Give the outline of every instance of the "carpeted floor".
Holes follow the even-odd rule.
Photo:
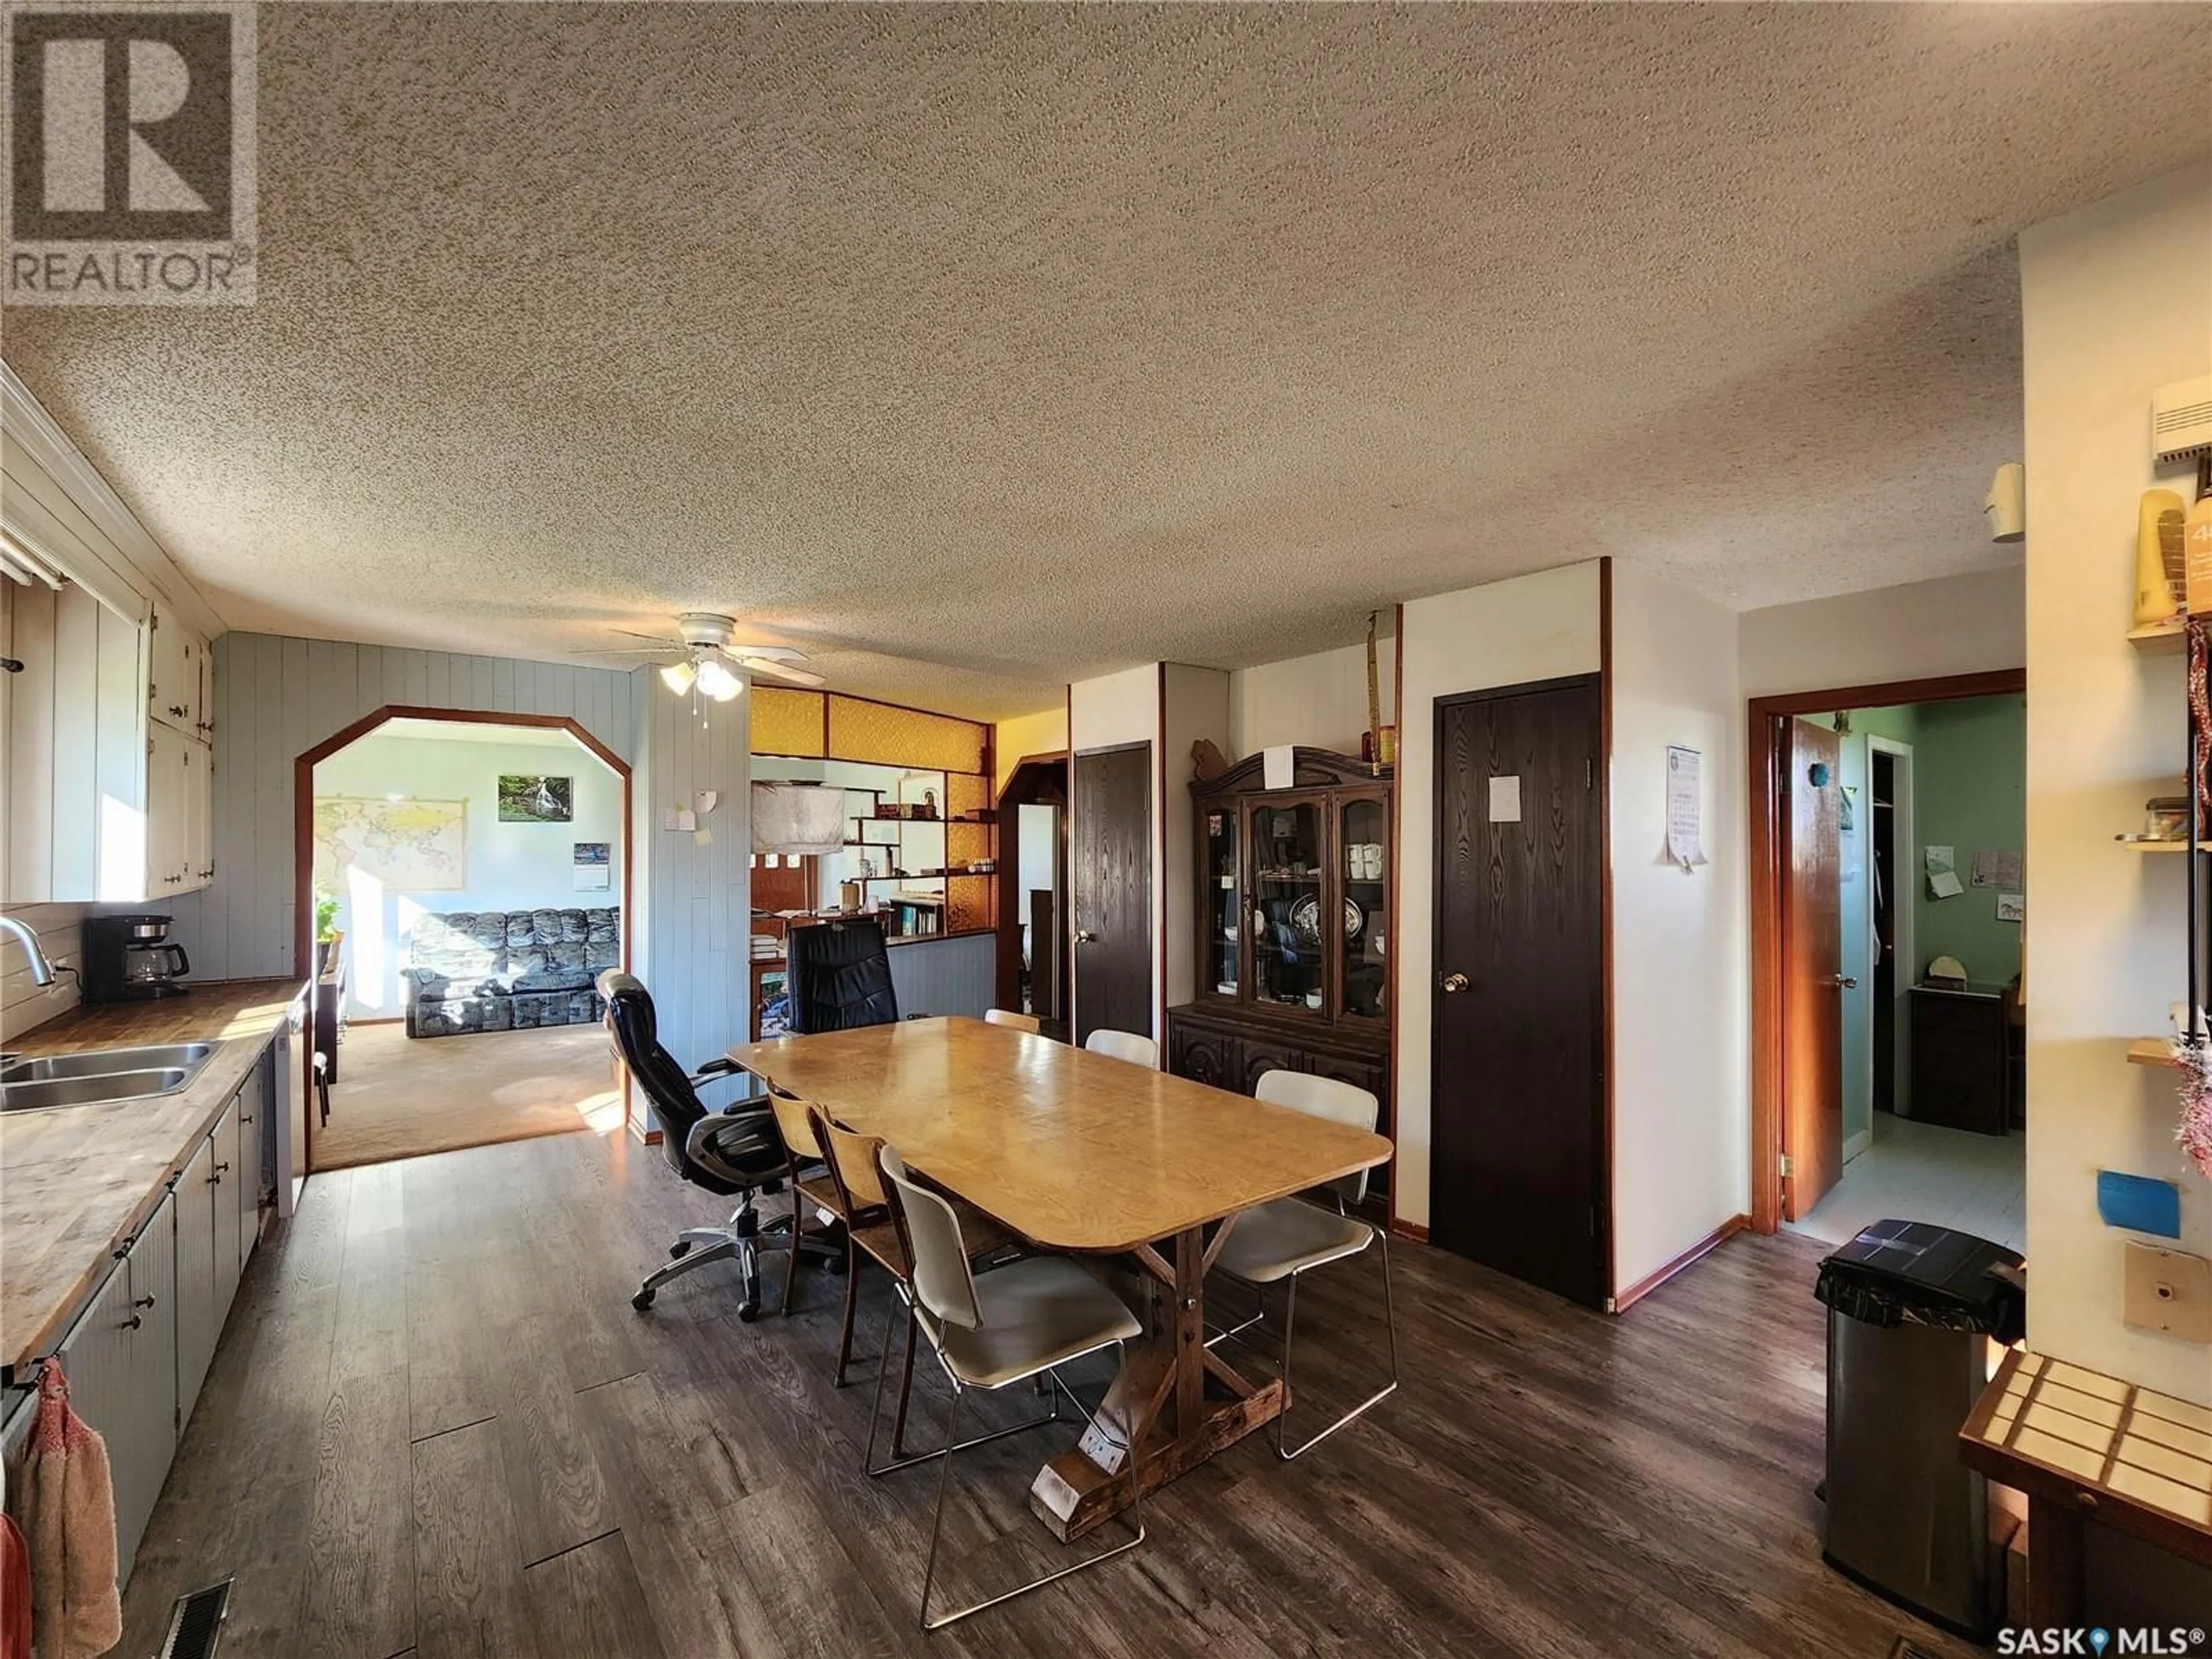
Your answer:
[[[607,1037],[598,1024],[410,1041],[399,1024],[349,1026],[341,1054],[340,1080],[331,1088],[330,1121],[312,1130],[311,1168],[327,1170],[586,1128],[605,1133],[622,1124],[621,1101]]]

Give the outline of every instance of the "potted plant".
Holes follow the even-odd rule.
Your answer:
[[[319,893],[315,901],[314,917],[316,951],[316,973],[319,977],[325,971],[343,938],[343,933],[333,926],[340,903],[337,897],[326,893]]]

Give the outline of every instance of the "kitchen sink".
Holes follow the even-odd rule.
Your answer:
[[[194,1073],[214,1051],[211,1042],[190,1042],[85,1052],[18,1060],[0,1069],[0,1084],[16,1084],[115,1075],[118,1073],[177,1068]]]
[[[17,1112],[110,1102],[172,1092],[183,1087],[192,1073],[185,1068],[175,1066],[27,1082],[11,1082],[0,1086],[0,1112]]]
[[[185,1087],[213,1054],[216,1045],[207,1042],[143,1046],[15,1060],[0,1069],[0,1112],[28,1111],[167,1094]]]

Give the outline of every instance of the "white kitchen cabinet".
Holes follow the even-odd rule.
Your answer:
[[[223,1114],[211,1139],[215,1159],[210,1173],[209,1221],[213,1235],[215,1326],[218,1337],[235,1296],[244,1263],[244,1216],[251,1213],[253,1182],[245,1167],[241,1152],[240,1112],[252,1110],[250,1084]]]
[[[216,1158],[212,1138],[203,1144],[175,1184],[176,1375],[177,1407],[179,1424],[188,1423],[215,1351],[222,1326],[216,1306],[216,1231],[213,1224],[212,1168]]]
[[[210,729],[206,683],[208,646],[184,624],[167,605],[157,599],[152,605],[149,623],[148,711],[152,721],[204,739]]]
[[[7,860],[1,896],[11,903],[159,901],[206,886],[212,878],[212,751],[206,734],[208,648],[172,619],[158,626],[126,619],[75,587],[55,592],[9,587],[10,654],[24,662],[23,672],[10,677],[0,767],[4,767]],[[163,650],[179,659],[165,667],[156,659]],[[162,701],[165,683],[181,687]]]
[[[125,1579],[164,1482],[177,1443],[173,1199],[166,1195],[154,1214],[119,1253],[122,1260],[58,1349],[76,1412],[103,1437],[111,1460],[116,1514],[119,1579]]]

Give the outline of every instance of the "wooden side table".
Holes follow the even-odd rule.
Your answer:
[[[2083,1621],[2083,1528],[2093,1520],[2200,1566],[2212,1568],[2212,1409],[2159,1394],[2063,1362],[2017,1350],[2008,1353],[1960,1431],[1960,1455],[1968,1466],[2028,1497],[2028,1621],[2038,1627],[2076,1626]]]

